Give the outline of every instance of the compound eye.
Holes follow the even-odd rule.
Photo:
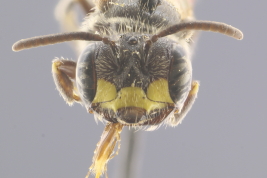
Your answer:
[[[184,102],[187,97],[191,87],[192,75],[191,63],[189,59],[187,59],[187,58],[184,51],[181,46],[177,44],[173,44],[173,46],[171,52],[171,60],[168,80],[169,90],[170,95],[172,99],[178,108],[182,107]]]
[[[79,57],[77,64],[76,73],[76,82],[78,90],[81,95],[82,96],[80,96],[87,109],[89,108],[95,96],[96,92],[96,88],[97,86],[95,61],[96,57],[96,50],[97,46],[94,42],[93,44],[89,44]]]

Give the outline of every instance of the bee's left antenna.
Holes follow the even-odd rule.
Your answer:
[[[156,42],[158,39],[159,38],[163,37],[177,33],[181,31],[188,30],[196,30],[207,31],[216,32],[232,37],[236,39],[241,40],[243,39],[243,33],[238,29],[227,24],[219,22],[207,21],[190,21],[188,22],[180,23],[169,27],[161,31],[157,34],[152,36],[151,39],[152,42]]]
[[[70,41],[76,40],[91,41],[103,41],[104,43],[108,43],[109,41],[110,40],[106,38],[96,34],[85,32],[72,32],[68,33],[64,33],[54,34],[42,36],[34,37],[26,39],[23,39],[18,41],[12,46],[12,50],[14,51],[18,51],[35,47],[43,46],[48,45]]]

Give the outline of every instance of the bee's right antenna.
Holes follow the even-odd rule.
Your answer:
[[[12,46],[12,50],[15,51],[19,51],[25,49],[42,46],[48,45],[65,42],[68,41],[78,40],[91,41],[104,41],[102,42],[107,43],[111,42],[108,38],[104,37],[102,37],[99,35],[87,32],[72,32],[68,33],[64,33],[56,34],[41,36],[25,39],[18,41]]]
[[[190,22],[186,22],[171,26],[166,29],[161,31],[157,34],[152,36],[150,40],[152,41],[150,42],[156,42],[158,39],[159,38],[173,34],[174,34],[181,31],[188,30],[199,30],[206,31],[217,32],[222,34],[227,35],[234,38],[239,40],[243,39],[243,33],[238,29],[227,24],[219,22],[207,21],[194,21]]]

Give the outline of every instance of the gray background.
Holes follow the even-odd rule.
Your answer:
[[[267,145],[266,140],[267,110],[266,106],[267,92],[266,78],[267,74],[266,45],[266,13],[267,1],[223,0],[218,1],[210,0],[199,0],[196,5],[196,15],[198,19],[219,21],[227,23],[240,28],[244,33],[244,40],[240,41],[218,34],[202,32],[199,38],[193,61],[194,79],[200,80],[201,84],[199,95],[193,108],[181,125],[175,128],[167,128],[163,127],[153,132],[142,131],[138,133],[141,139],[139,162],[135,166],[140,178],[151,177],[156,178],[169,177],[192,178],[248,178],[252,177],[261,178],[267,177]],[[54,18],[53,12],[57,1],[18,0],[6,1],[1,0],[0,5],[0,57],[1,61],[0,70],[1,87],[0,152],[0,178],[7,178],[15,177],[28,178],[84,177],[91,162],[93,152],[103,130],[103,124],[96,124],[92,116],[87,113],[84,108],[77,104],[72,107],[67,106],[56,90],[51,75],[51,61],[56,57],[77,58],[69,45],[63,44],[28,50],[16,53],[11,51],[12,44],[19,39],[40,35],[55,33],[59,32],[59,27]],[[122,167],[119,163],[123,156],[123,152],[127,147],[123,141],[121,149],[122,153],[108,164],[109,178],[118,177]],[[128,132],[125,128],[124,134]]]

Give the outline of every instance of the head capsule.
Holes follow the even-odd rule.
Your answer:
[[[96,42],[89,44],[80,56],[77,64],[76,75],[76,81],[80,96],[87,109],[111,122],[119,122],[125,125],[134,125],[138,126],[145,125],[155,125],[159,124],[171,114],[175,110],[181,110],[184,102],[190,90],[192,74],[191,63],[181,45],[167,38],[161,38],[156,42],[147,47],[146,42],[148,35],[126,34],[120,37],[118,41],[108,44],[101,42]]]

